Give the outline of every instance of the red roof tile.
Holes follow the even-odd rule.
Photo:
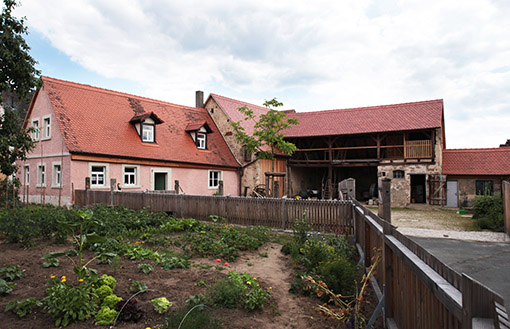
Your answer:
[[[443,107],[443,100],[436,100],[390,105],[323,111],[289,113],[288,117],[298,119],[299,124],[285,131],[286,137],[299,137],[318,136],[337,135],[358,134],[378,132],[413,130],[435,128],[442,126]]]
[[[247,134],[252,135],[253,131],[253,127],[256,122],[259,115],[266,113],[269,109],[265,107],[252,104],[229,98],[215,94],[209,94],[221,108],[224,112],[229,118],[233,122],[241,122],[241,126],[246,130]],[[241,107],[245,106],[252,110],[256,118],[250,120],[244,121],[244,114],[237,110]]]
[[[189,132],[190,131],[194,131],[198,130],[204,126],[205,125],[207,126],[205,121],[199,121],[195,122],[191,122],[187,124],[185,131]]]
[[[222,166],[239,167],[237,163],[214,123],[205,109],[193,108],[169,103],[76,83],[46,77],[42,77],[44,90],[48,95],[67,147],[72,152],[78,152],[117,156]],[[137,100],[147,113],[153,113],[165,123],[156,126],[156,144],[142,142],[134,126],[129,123],[135,113],[132,106],[133,99]],[[205,122],[212,130],[207,142],[208,150],[198,150],[191,137],[185,131],[189,122]]]
[[[510,148],[504,147],[500,148],[472,149],[448,149],[443,151],[443,163],[442,168],[443,174],[452,175],[510,175]]]

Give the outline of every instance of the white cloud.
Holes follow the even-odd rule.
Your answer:
[[[505,1],[474,0],[388,1],[256,1],[143,1],[139,0],[91,1],[24,0],[17,12],[27,16],[30,29],[40,32],[58,49],[87,69],[107,77],[135,81],[145,87],[144,95],[177,103],[188,103],[194,90],[201,88],[208,92],[229,91],[228,96],[259,103],[275,96],[287,106],[299,110],[315,110],[385,104],[444,98],[448,147],[494,147],[510,138],[507,127],[510,123],[510,23],[508,19],[510,8]]]

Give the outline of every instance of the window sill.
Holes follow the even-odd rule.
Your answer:
[[[124,189],[139,189],[142,188],[138,185],[121,185],[121,188]]]
[[[40,185],[42,184],[38,184],[37,183],[36,188],[46,188],[47,187],[46,184]]]
[[[64,186],[56,185],[52,185],[51,188],[54,189],[62,189],[63,187]]]

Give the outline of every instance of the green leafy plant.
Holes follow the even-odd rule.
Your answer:
[[[97,313],[95,316],[96,324],[103,325],[109,325],[113,324],[118,314],[118,311],[107,306],[103,306]]]
[[[105,306],[110,308],[113,309],[114,309],[118,302],[119,302],[123,299],[122,298],[115,295],[116,294],[111,294],[113,295],[106,296],[103,301],[102,306],[103,307]]]
[[[326,244],[323,241],[315,239],[310,239],[305,242],[305,244],[302,249],[304,265],[308,271],[315,270],[319,264],[329,261],[336,257],[335,248]]]
[[[180,268],[185,269],[189,267],[191,263],[188,259],[182,257],[176,256],[163,256],[160,261],[155,262],[157,265],[161,265],[165,270],[169,270],[173,268]]]
[[[21,300],[12,301],[8,303],[5,309],[6,312],[11,310],[21,318],[27,315],[32,313],[35,307],[39,307],[44,306],[42,302],[32,297]]]
[[[219,329],[223,327],[221,321],[213,317],[207,309],[190,303],[190,304],[181,306],[180,308],[173,309],[168,313],[162,326],[162,328],[168,329],[172,328],[189,329],[205,328],[212,329]]]
[[[105,285],[101,286],[96,289],[95,288],[95,293],[96,293],[100,301],[102,301],[108,296],[113,294],[113,290],[108,285]]]
[[[114,277],[104,274],[100,277],[99,276],[98,282],[99,286],[105,286],[105,285],[109,287],[113,290],[115,289],[117,282],[117,281]]]
[[[3,279],[0,279],[0,295],[11,293],[15,286],[15,283],[13,282],[9,282]]]
[[[307,221],[306,216],[307,218],[306,210],[303,214],[301,219],[296,219],[293,225],[293,234],[294,240],[299,246],[303,246],[307,240],[308,239],[308,235],[312,227]]]
[[[63,255],[63,253],[61,252],[49,252],[47,253],[40,258],[44,260],[43,265],[43,267],[47,268],[50,267],[58,267],[60,263],[60,261],[58,258],[58,257]]]
[[[263,308],[264,303],[270,295],[269,291],[264,290],[259,284],[256,279],[247,273],[240,273],[233,271],[229,271],[226,278],[218,281],[208,289],[206,298],[213,306],[218,307],[233,308],[240,307],[249,310],[253,310],[259,308]]]
[[[325,282],[329,289],[337,294],[341,294],[344,296],[353,296],[356,289],[356,282],[358,279],[358,269],[356,265],[350,261],[344,258],[336,258],[319,265],[317,269],[317,274],[320,276],[321,280]]]
[[[69,285],[64,277],[61,279],[53,278],[48,281],[49,286],[46,290],[47,296],[43,299],[44,307],[52,316],[55,321],[55,326],[59,327],[61,326],[65,327],[70,323],[76,321],[83,321],[94,315],[97,307],[97,296],[91,284],[84,281],[75,286]]]
[[[166,297],[158,297],[160,298],[155,298],[151,300],[151,302],[156,312],[157,312],[160,314],[162,314],[167,311],[170,306],[172,306],[173,303],[169,301],[168,301]]]
[[[20,267],[21,266],[13,265],[10,265],[0,268],[0,278],[2,278],[10,281],[14,281],[14,280],[22,277],[23,273]]]
[[[144,274],[148,274],[154,270],[153,266],[150,264],[145,263],[143,264],[138,264],[138,270],[139,272],[143,272]]]
[[[195,305],[204,304],[205,302],[205,296],[201,295],[193,295],[186,299],[185,302],[189,304],[194,306]]]
[[[141,291],[145,291],[149,288],[145,284],[139,281],[134,281],[129,287],[130,291],[137,293]]]

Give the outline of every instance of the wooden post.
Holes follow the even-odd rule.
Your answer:
[[[179,182],[179,180],[175,180],[174,184],[174,188],[177,195],[181,194],[179,192],[180,187]]]
[[[280,192],[279,182],[278,180],[274,180],[274,184],[273,197],[275,198],[279,198]]]
[[[379,179],[379,184],[378,189],[379,193],[379,197],[378,216],[385,220],[389,223],[391,223],[391,179],[387,178],[382,178],[384,179]]]
[[[84,206],[87,206],[89,202],[89,197],[90,181],[90,177],[85,177],[85,201]]]
[[[110,181],[110,206],[114,206],[114,191],[116,187],[116,180],[115,178],[111,178]]]
[[[221,196],[225,195],[224,194],[223,180],[220,180],[218,186],[218,194]]]
[[[472,282],[469,277],[464,274],[462,276],[462,281],[461,285],[462,291],[462,329],[472,329],[473,307],[472,303],[473,301],[473,286]]]
[[[385,298],[384,319],[393,318],[393,311],[391,307],[392,303],[392,298],[393,282],[394,278],[393,276],[392,255],[392,251],[387,242],[387,236],[391,235],[391,225],[388,223],[383,223],[383,265],[384,269],[383,276],[383,282],[381,283],[383,286],[383,291]]]
[[[504,207],[504,222],[505,230],[506,234],[510,236],[510,181],[503,181],[502,184]]]
[[[269,189],[270,181],[269,174],[268,176],[266,172],[265,175],[265,197],[269,197],[270,196]]]

